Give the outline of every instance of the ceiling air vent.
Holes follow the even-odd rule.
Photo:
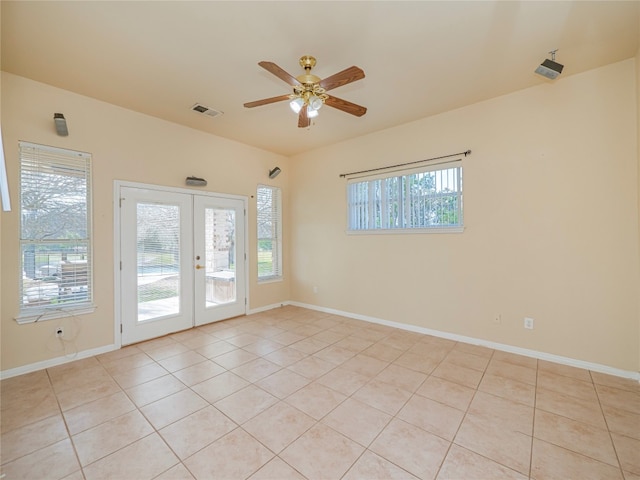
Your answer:
[[[196,112],[212,117],[215,117],[223,114],[223,112],[221,111],[215,110],[200,104],[195,104],[191,109]]]

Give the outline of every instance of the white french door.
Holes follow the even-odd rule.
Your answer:
[[[233,197],[195,194],[135,187],[121,186],[119,190],[120,200],[120,276],[121,340],[123,345],[129,344],[246,313],[245,237],[244,200]]]

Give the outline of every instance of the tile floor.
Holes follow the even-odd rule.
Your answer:
[[[1,384],[2,401],[1,478],[5,479],[233,479],[527,479],[640,479],[640,386],[637,382],[470,345],[289,306],[190,330],[87,359],[5,380]]]

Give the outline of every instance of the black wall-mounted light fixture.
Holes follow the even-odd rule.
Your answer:
[[[207,181],[203,178],[196,177],[192,176],[188,176],[190,177],[187,177],[185,182],[187,186],[205,186],[207,185]]]
[[[56,131],[59,136],[68,136],[69,133],[65,117],[62,113],[54,113],[54,120]]]
[[[274,179],[281,173],[281,169],[280,168],[276,166],[271,170],[269,170],[269,177],[270,179]]]
[[[557,78],[562,72],[564,65],[555,62],[555,56],[557,49],[549,52],[553,59],[546,59],[536,68],[535,73],[536,73],[552,80]]]

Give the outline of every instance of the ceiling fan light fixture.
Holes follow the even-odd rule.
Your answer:
[[[308,107],[307,108],[307,117],[309,118],[313,118],[317,117],[319,113],[317,109],[313,110],[310,106]]]
[[[315,95],[311,95],[309,98],[309,109],[315,111],[319,110],[322,106],[324,102],[323,102],[322,98],[319,97]]]
[[[304,100],[302,98],[298,97],[292,100],[289,104],[294,113],[298,114],[302,108],[305,104]]]

